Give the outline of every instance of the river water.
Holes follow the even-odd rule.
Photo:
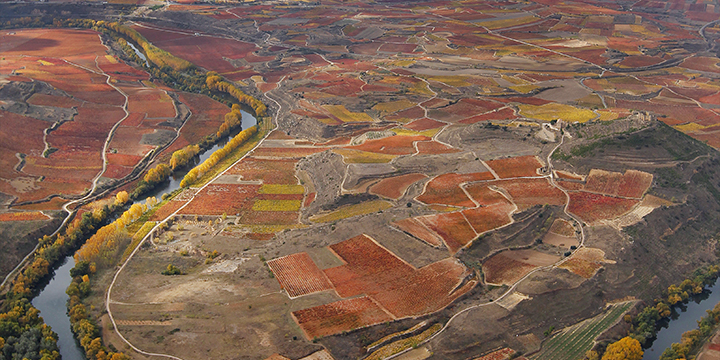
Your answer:
[[[720,281],[716,281],[716,283],[709,287],[702,293],[693,297],[689,303],[682,305],[673,307],[673,313],[670,320],[665,322],[657,335],[650,348],[646,349],[643,360],[657,360],[665,349],[675,342],[680,342],[682,333],[697,328],[697,321],[707,315],[706,310],[712,309],[720,300]]]
[[[59,336],[58,345],[63,360],[85,360],[84,350],[75,339],[71,329],[70,319],[67,313],[67,301],[69,297],[65,292],[72,280],[69,272],[74,266],[74,260],[72,256],[67,256],[63,262],[62,266],[56,269],[51,280],[31,302],[37,308],[44,320]],[[164,193],[169,193],[179,188],[182,177],[194,166],[190,166],[177,172],[163,185],[154,190],[145,196],[155,196],[159,197]],[[196,157],[194,164],[198,164],[206,159],[214,152],[225,145],[230,138],[226,138]],[[246,129],[257,124],[256,118],[249,113],[242,110],[242,129]],[[231,136],[237,133],[233,132]]]
[[[127,42],[127,43],[134,51],[137,55],[139,57],[144,61],[145,61],[146,66],[149,67],[150,65],[145,55],[130,42]]]

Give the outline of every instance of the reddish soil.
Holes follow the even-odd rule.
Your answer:
[[[180,212],[184,214],[213,215],[232,215],[244,210],[251,210],[254,202],[261,185],[237,185],[225,184],[219,185],[215,184],[211,184],[198,193],[190,203]]]
[[[495,204],[474,209],[470,209],[462,211],[468,221],[475,231],[476,233],[480,234],[488,231],[493,230],[505,225],[510,224],[512,220],[510,215],[514,208],[514,206],[508,202],[500,202]]]
[[[467,196],[459,186],[460,183],[494,179],[493,175],[489,172],[481,172],[483,173],[461,174],[451,173],[438,176],[429,181],[426,186],[425,191],[420,195],[416,199],[426,204],[436,204],[467,207],[475,207],[475,205]]]
[[[520,211],[527,209],[536,205],[564,205],[568,199],[563,192],[550,184],[547,179],[540,178],[538,179],[518,179],[493,182],[493,184],[506,190],[512,198],[513,202],[517,205]]]
[[[471,117],[460,121],[460,123],[467,124],[473,124],[481,121],[504,120],[511,120],[517,118],[513,109],[509,108],[505,108],[500,110],[481,115]]]
[[[395,155],[407,155],[415,153],[415,149],[412,143],[419,141],[426,141],[431,139],[425,136],[405,136],[397,135],[380,139],[372,140],[366,140],[363,144],[355,146],[349,146],[345,149],[351,149],[384,154]]]
[[[509,158],[487,161],[488,164],[500,178],[530,177],[534,176],[538,176],[537,169],[543,166],[537,159],[536,156],[526,156]]]
[[[76,107],[81,105],[82,103],[70,97],[49,95],[37,93],[35,93],[27,101],[29,104],[41,106],[50,106],[66,108]]]
[[[397,318],[421,315],[436,311],[446,306],[456,298],[469,290],[475,284],[469,283],[453,292],[468,270],[453,257],[416,269],[406,263],[365,235],[361,235],[329,247],[347,263],[341,266],[325,270],[340,296],[347,297],[363,294],[370,296]]]
[[[296,297],[309,294],[316,292],[332,289],[332,285],[324,273],[320,270],[307,253],[303,252],[267,261],[268,267],[272,270],[281,287],[286,290],[290,297]]]
[[[420,222],[433,231],[443,239],[449,251],[453,254],[461,248],[471,242],[477,235],[462,212],[453,212],[415,218]]]
[[[408,129],[417,131],[421,131],[438,128],[447,124],[434,120],[427,118],[422,118],[405,125],[404,127]]]
[[[22,221],[43,220],[48,220],[49,218],[42,213],[38,211],[33,211],[31,212],[18,212],[0,213],[0,222],[11,221]]]
[[[484,262],[482,267],[486,282],[492,284],[501,284],[510,285],[515,283],[537,266],[514,260],[505,256],[503,252],[492,257]]]
[[[255,157],[267,157],[281,159],[298,159],[320,152],[327,150],[327,148],[318,147],[298,148],[279,148],[261,147],[256,149],[251,153]]]
[[[292,315],[294,319],[301,328],[308,340],[318,337],[326,336],[393,320],[391,316],[377,305],[373,300],[366,296],[357,298],[342,300],[328,304],[293,312]]]
[[[298,180],[295,176],[295,167],[296,161],[288,159],[260,159],[252,157],[247,157],[231,168],[226,174],[235,175],[242,175],[242,179],[246,181],[255,180],[260,180],[266,184],[297,184]]]
[[[616,172],[609,172],[600,170],[592,169],[587,177],[584,189],[585,191],[598,193],[607,195],[636,198],[640,199],[648,189],[652,183],[653,178],[652,174],[634,170],[627,170],[624,174]]]
[[[397,227],[403,231],[423,241],[432,246],[437,247],[441,247],[443,243],[441,239],[434,233],[427,228],[415,219],[413,218],[408,218],[392,223]]]
[[[384,197],[396,200],[402,196],[410,185],[418,181],[427,177],[425,174],[413,173],[384,179],[369,188],[370,192]]]
[[[580,191],[580,192],[570,192],[570,202],[568,211],[578,216],[584,221],[591,224],[601,220],[612,219],[622,215],[631,210],[639,201],[613,197]]]
[[[417,155],[429,155],[440,154],[453,153],[460,152],[460,150],[440,143],[435,141],[423,141],[416,144],[418,151]]]

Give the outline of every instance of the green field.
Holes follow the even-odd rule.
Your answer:
[[[591,349],[597,337],[615,323],[626,311],[632,307],[633,302],[627,302],[611,306],[605,313],[568,328],[557,334],[543,344],[541,351],[530,358],[534,360],[576,360],[584,357],[585,352]]]

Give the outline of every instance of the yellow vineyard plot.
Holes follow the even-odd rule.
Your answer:
[[[674,126],[674,128],[684,133],[692,132],[700,130],[706,128],[706,126],[704,126],[694,123],[690,122],[692,123],[688,123],[680,125]]]
[[[539,88],[538,86],[530,84],[524,84],[526,85],[522,85],[510,86],[509,88],[523,94],[526,94],[531,92]]]
[[[331,114],[340,120],[344,122],[373,122],[373,119],[368,115],[364,113],[360,113],[352,112],[348,110],[342,105],[324,105],[323,108]]]
[[[561,119],[567,122],[585,122],[596,117],[596,115],[591,110],[578,108],[569,105],[554,103],[550,103],[541,106],[527,105],[519,105],[520,113],[523,116],[540,120],[549,121],[559,119]]]
[[[603,110],[599,110],[598,112],[600,116],[598,119],[600,121],[609,121],[617,119],[620,115],[616,113],[615,112]]]
[[[390,113],[392,113],[406,109],[416,105],[417,104],[406,99],[401,100],[393,101],[390,102],[380,103],[374,106],[373,109],[379,111],[384,115]]]
[[[252,211],[299,211],[302,204],[302,200],[257,200],[253,205]]]
[[[326,214],[321,215],[317,215],[310,217],[311,222],[322,223],[331,222],[355,216],[363,215],[372,213],[387,209],[393,206],[392,204],[383,200],[375,200],[373,201],[365,202],[358,204],[344,206],[336,210]]]
[[[442,129],[440,128],[431,129],[420,131],[416,131],[403,128],[395,128],[391,131],[400,136],[424,136],[432,138],[434,136]]]
[[[273,184],[263,184],[259,190],[259,194],[303,194],[305,189],[302,185]]]
[[[388,163],[397,156],[394,155],[382,154],[363,151],[351,149],[335,149],[331,151],[343,156],[345,163]]]
[[[427,79],[430,80],[439,82],[455,87],[461,87],[470,86],[471,84],[465,80],[465,76],[434,76]]]
[[[118,62],[116,58],[110,55],[105,55],[105,57],[109,62],[113,64],[117,64]]]

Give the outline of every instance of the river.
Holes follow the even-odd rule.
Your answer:
[[[657,338],[652,342],[651,347],[645,350],[643,360],[657,360],[665,349],[675,342],[680,342],[682,333],[697,328],[697,321],[707,315],[706,310],[712,309],[720,300],[720,281],[716,281],[716,283],[709,287],[702,293],[693,297],[689,303],[673,307],[673,313],[670,320],[668,320],[663,324],[661,329],[657,334]]]
[[[69,272],[74,266],[73,256],[67,256],[60,267],[56,269],[52,278],[48,283],[32,301],[33,306],[37,308],[44,320],[59,336],[58,345],[63,360],[80,360],[85,359],[84,351],[75,339],[71,329],[70,319],[67,313],[67,301],[69,297],[65,292],[72,280]],[[180,187],[180,182],[184,176],[193,166],[189,166],[177,172],[163,185],[154,190],[145,196],[160,196],[164,193],[170,193]],[[230,138],[226,138],[196,157],[193,164],[198,164],[206,159],[214,152],[225,145]],[[242,129],[246,129],[257,124],[257,120],[252,114],[242,110]],[[237,130],[230,135],[237,134]]]

